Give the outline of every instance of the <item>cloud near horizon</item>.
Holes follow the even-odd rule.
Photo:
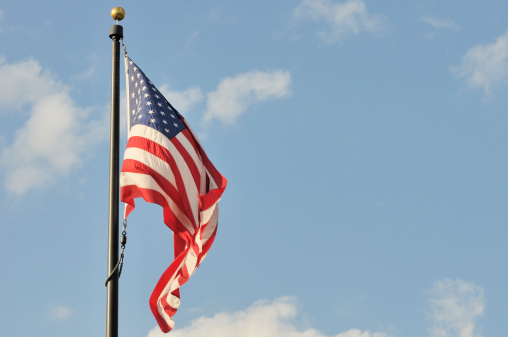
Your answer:
[[[0,166],[5,172],[4,185],[9,192],[15,195],[22,195],[31,189],[45,187],[56,181],[58,176],[67,175],[73,169],[80,166],[84,158],[96,144],[107,138],[107,123],[89,117],[93,109],[77,106],[70,96],[70,87],[61,83],[48,71],[44,71],[39,63],[32,59],[9,64],[1,58],[0,63],[0,104],[2,108],[1,114],[7,111],[15,111],[28,118],[23,126],[15,131],[12,143],[1,149],[0,158]]]
[[[171,331],[170,334],[175,337],[199,337],[203,336],[212,337],[231,337],[252,336],[275,337],[328,337],[315,329],[299,327],[296,323],[298,315],[298,306],[295,298],[291,297],[283,297],[272,301],[262,300],[255,303],[247,309],[229,313],[225,312],[218,313],[211,317],[202,317],[191,322],[189,326]],[[389,335],[379,332],[362,331],[357,329],[352,329],[334,336],[337,337],[389,337]],[[164,337],[168,335],[161,332],[157,325],[148,333],[147,337]]]
[[[501,36],[493,43],[485,45],[481,44],[470,49],[463,57],[460,65],[451,67],[450,70],[455,77],[464,79],[469,87],[483,89],[486,98],[491,98],[493,95],[493,88],[499,85],[506,83],[508,76],[508,32]]]
[[[384,332],[375,332],[353,328],[332,336],[328,336],[316,329],[305,326],[297,299],[293,297],[282,297],[272,301],[262,300],[256,302],[246,309],[233,312],[221,312],[209,317],[203,316],[191,322],[188,326],[175,329],[169,333],[175,337],[231,337],[254,336],[273,337],[391,337],[391,334]],[[430,337],[482,337],[478,332],[477,318],[483,316],[486,302],[483,288],[473,283],[460,280],[443,279],[434,283],[429,290],[428,305],[428,331]],[[163,337],[167,335],[160,331],[159,327],[155,326],[147,335],[147,337]],[[422,334],[422,332],[415,332],[415,334]]]
[[[329,0],[303,0],[293,13],[294,18],[300,20],[306,19],[307,20],[326,22],[328,29],[319,32],[319,37],[327,43],[331,44],[340,41],[349,36],[359,34],[363,32],[377,33],[385,31],[385,26],[384,19],[379,15],[373,15],[368,13],[366,3],[361,0],[352,0],[342,3],[336,3]]]

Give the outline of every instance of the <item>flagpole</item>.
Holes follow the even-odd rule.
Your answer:
[[[111,95],[111,119],[110,154],[110,174],[109,197],[108,250],[108,269],[107,294],[106,337],[118,337],[118,269],[114,270],[119,260],[119,142],[119,136],[120,74],[120,41],[123,37],[123,27],[117,23],[124,18],[126,12],[120,7],[115,7],[111,12],[111,16],[117,22],[111,28],[109,36],[112,40],[112,62]]]

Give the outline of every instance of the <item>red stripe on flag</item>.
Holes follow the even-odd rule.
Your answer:
[[[169,332],[171,328],[166,321],[165,317],[160,314],[158,310],[158,300],[161,294],[168,283],[174,275],[174,274],[178,272],[180,264],[182,263],[186,254],[186,250],[180,253],[162,275],[153,291],[149,301],[150,307],[153,314],[158,322],[160,327],[163,332]],[[170,317],[176,313],[176,309],[170,306],[167,302],[164,296],[162,303],[162,308]],[[179,299],[179,292],[178,291],[176,294]]]
[[[171,141],[175,147],[179,152],[182,156],[189,169],[191,173],[197,190],[199,191],[200,189],[200,173],[198,167],[197,167],[195,162],[191,156],[180,142],[175,136]]]
[[[148,152],[154,155],[168,164],[175,178],[177,194],[171,194],[171,198],[178,204],[180,209],[187,215],[187,217],[191,222],[194,228],[197,228],[198,224],[196,222],[194,214],[190,205],[186,187],[180,171],[170,151],[158,144],[148,139],[141,137],[131,137],[127,143],[128,148],[137,148]],[[134,167],[142,166],[146,168],[146,170],[132,171],[139,173],[146,173],[149,175],[156,174],[153,177],[166,192],[168,187],[169,190],[173,186],[162,176],[158,172],[139,162]],[[128,162],[132,160],[124,160]],[[124,169],[122,165],[122,173]],[[177,202],[181,200],[181,204]]]
[[[129,185],[127,186],[122,186],[121,189],[122,201],[130,205],[134,209],[135,205],[133,199],[141,197],[147,202],[157,204],[163,207],[163,216],[164,222],[172,231],[180,233],[186,233],[189,241],[191,236],[184,224],[181,223],[175,216],[167,203],[165,196],[154,190],[141,188],[134,185]]]
[[[187,129],[181,132],[188,139],[191,144],[195,144],[195,147],[200,154],[201,159],[205,167],[209,173],[211,178],[217,186],[217,188],[207,192],[206,194],[200,196],[200,204],[201,208],[206,209],[210,208],[214,204],[219,200],[225,189],[227,184],[227,179],[223,175],[219,173],[211,162],[208,158],[205,152],[201,147],[199,143],[194,137]]]
[[[144,164],[134,160],[124,160],[122,167],[122,172],[127,173],[135,173],[148,175],[153,178],[153,179],[169,197],[186,216],[194,227],[197,228],[192,219],[188,217],[188,213],[184,211],[191,208],[185,192],[183,195],[167,180],[160,174]],[[145,201],[152,203],[156,203],[163,207],[167,206],[170,212],[170,208],[165,198],[164,199],[163,204],[156,202],[150,201],[151,197],[149,191],[153,191],[149,188],[142,196]],[[126,198],[121,190],[120,198],[122,202],[127,202]]]

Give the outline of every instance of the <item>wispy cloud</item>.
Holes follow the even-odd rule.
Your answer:
[[[298,313],[298,308],[295,298],[285,297],[272,301],[258,301],[246,310],[229,313],[225,312],[219,313],[212,317],[202,317],[192,322],[189,326],[179,329],[175,329],[170,333],[175,337],[199,337],[203,336],[214,337],[228,337],[251,336],[276,337],[325,337],[327,336],[315,329],[298,327],[301,324],[296,324]],[[389,337],[386,333],[364,331],[352,329],[336,335],[336,337]],[[148,333],[147,337],[166,337],[157,326]]]
[[[430,311],[430,316],[432,324],[429,330],[431,337],[481,337],[476,328],[476,319],[484,314],[485,302],[484,292],[483,288],[473,283],[467,282],[460,280],[452,280],[446,279],[435,283],[431,290],[431,297],[429,301]]]
[[[81,164],[85,155],[99,142],[106,138],[107,132],[107,124],[90,118],[91,109],[77,106],[69,95],[70,88],[56,80],[52,74],[43,70],[36,60],[28,60],[10,64],[0,59],[0,104],[5,111],[20,111],[28,117],[24,125],[15,131],[13,141],[11,145],[1,149],[0,160],[0,166],[5,169],[5,186],[8,191],[16,195],[22,195],[31,189],[43,187],[55,182],[57,177],[68,174],[71,170]]]
[[[288,71],[276,70],[277,71],[266,72],[254,71],[240,74],[235,77],[229,77],[221,80],[215,91],[208,93],[207,98],[207,108],[204,117],[205,124],[213,119],[217,119],[226,124],[234,124],[237,118],[253,103],[288,97],[291,93],[289,86],[291,82],[291,76]]]
[[[470,49],[463,57],[460,65],[451,67],[452,74],[458,78],[463,78],[469,87],[474,88],[480,88],[484,90],[486,99],[493,97],[493,88],[505,82],[508,76],[508,32],[507,32],[498,38],[495,43],[484,45],[478,45]]]
[[[450,19],[438,19],[430,17],[424,17],[420,20],[436,29],[444,29],[448,28],[459,29],[460,27],[459,25]]]
[[[350,0],[344,3],[336,3],[329,0],[303,0],[295,10],[293,14],[296,19],[304,19],[325,22],[328,28],[320,32],[319,35],[326,43],[334,43],[352,35],[356,35],[362,32],[381,32],[385,30],[385,25],[381,16],[368,13],[365,3],[361,0]]]
[[[390,336],[384,333],[378,332],[363,331],[356,329],[351,329],[349,330],[341,333],[335,336],[336,337],[388,337]]]
[[[191,110],[192,107],[203,100],[204,96],[201,89],[195,86],[183,91],[170,90],[169,85],[165,84],[158,88],[164,96],[179,112],[184,114]]]
[[[57,320],[59,321],[64,320],[70,317],[72,313],[72,311],[69,307],[61,305],[54,305],[49,308],[48,313],[48,317],[52,320]]]
[[[88,68],[84,71],[74,76],[73,75],[73,80],[76,81],[88,81],[88,82],[96,77],[97,65],[97,64],[99,60],[96,54],[92,53],[86,58],[89,63]]]
[[[206,130],[213,120],[226,125],[233,125],[241,115],[242,115],[253,105],[257,103],[284,98],[291,95],[290,85],[291,83],[291,75],[289,71],[282,70],[264,71],[252,71],[238,74],[232,77],[227,77],[220,80],[215,90],[205,93],[199,86],[194,86],[185,90],[172,90],[168,84],[164,84],[158,88],[168,101],[181,113],[188,117],[192,114],[195,120],[200,118],[203,129],[198,133],[203,137],[206,137]],[[199,103],[204,102],[207,107],[199,113]]]

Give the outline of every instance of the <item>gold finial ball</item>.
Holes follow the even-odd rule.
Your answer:
[[[111,16],[114,20],[119,21],[121,21],[125,16],[125,10],[121,7],[114,7],[111,12]]]

